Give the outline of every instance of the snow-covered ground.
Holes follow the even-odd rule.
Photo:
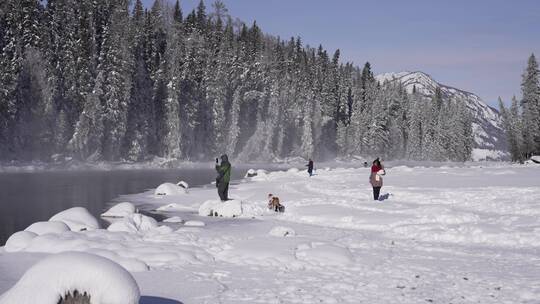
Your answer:
[[[141,194],[120,197],[118,201],[135,203],[140,208],[158,209],[173,220],[156,223],[138,214],[128,214],[111,230],[66,231],[62,229],[43,234],[30,232],[21,234],[12,250],[0,249],[0,293],[4,293],[16,283],[28,268],[51,253],[67,251],[83,251],[107,257],[130,270],[140,287],[142,303],[472,303],[540,303],[540,165],[483,165],[436,168],[396,166],[388,169],[382,193],[386,200],[373,202],[367,168],[319,169],[310,179],[305,172],[294,170],[269,173],[247,178],[231,186],[230,197],[242,201],[242,215],[232,218],[199,216],[199,206],[217,197],[215,187],[193,188],[177,195],[155,195],[154,189]],[[284,214],[278,214],[265,209],[268,192],[278,196],[287,209]]]

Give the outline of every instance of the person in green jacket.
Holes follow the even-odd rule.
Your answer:
[[[219,198],[220,196],[221,201],[228,201],[228,191],[230,179],[231,171],[231,165],[228,160],[228,156],[225,154],[221,156],[221,165],[218,164],[218,160],[216,157],[216,164],[215,168],[218,173],[216,180],[216,185],[218,192]]]

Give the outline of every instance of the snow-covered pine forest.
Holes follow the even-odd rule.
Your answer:
[[[158,156],[183,160],[205,160],[225,152],[239,160],[274,160],[293,156],[327,158],[359,154],[398,159],[465,161],[470,158],[473,143],[470,112],[461,100],[442,100],[440,92],[431,97],[407,93],[399,83],[379,83],[375,79],[369,62],[361,67],[340,60],[339,50],[331,54],[321,46],[313,47],[303,44],[301,38],[283,39],[265,34],[255,22],[249,25],[232,18],[224,4],[218,0],[208,10],[203,2],[192,12],[184,12],[178,2],[174,6],[163,0],[156,0],[151,8],[145,9],[140,0],[130,4],[128,0],[50,0],[45,3],[35,0],[4,0],[0,4],[0,160],[50,160],[51,155],[60,154],[82,160],[124,160],[139,161]]]
[[[509,150],[513,161],[517,161],[522,162],[531,156],[540,154],[540,72],[534,53],[528,59],[527,66],[522,77],[522,89],[523,97],[520,101],[514,96],[510,107],[506,108],[499,97],[499,102],[504,126],[508,141]]]

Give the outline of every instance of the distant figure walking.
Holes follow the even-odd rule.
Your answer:
[[[228,201],[228,191],[231,173],[231,165],[228,160],[228,156],[225,154],[221,156],[221,165],[218,164],[218,160],[216,157],[216,164],[215,168],[218,173],[216,180],[216,185],[218,192],[219,198],[220,196],[221,201]]]
[[[373,161],[373,164],[371,168],[371,172],[369,180],[373,188],[373,194],[374,200],[378,200],[379,198],[380,191],[383,185],[383,181],[382,176],[385,175],[385,171],[383,166],[380,161],[379,158],[378,158]]]
[[[307,172],[309,173],[310,177],[313,175],[313,167],[314,167],[312,159],[309,159],[309,161],[307,165],[306,166],[308,167]]]

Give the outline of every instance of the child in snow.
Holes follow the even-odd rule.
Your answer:
[[[373,188],[373,194],[374,200],[378,200],[379,198],[380,191],[383,185],[382,175],[385,175],[385,171],[383,166],[380,161],[379,158],[378,158],[373,161],[373,164],[371,168],[371,172],[369,180]]]

